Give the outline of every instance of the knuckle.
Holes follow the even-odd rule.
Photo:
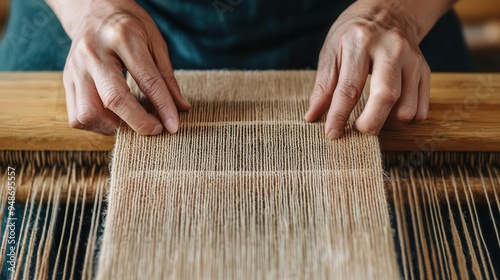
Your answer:
[[[159,92],[159,88],[161,83],[161,79],[159,77],[152,75],[148,74],[144,74],[139,76],[138,75],[137,82],[141,89],[141,90],[145,95],[149,97],[154,97]]]
[[[350,28],[350,38],[356,42],[356,44],[363,46],[367,46],[369,43],[371,39],[370,33],[366,25],[365,24],[357,23],[358,24],[353,24]]]
[[[152,134],[155,128],[155,125],[149,122],[144,121],[140,123],[139,123],[135,130],[138,133],[144,135],[148,135]]]
[[[103,98],[102,99],[104,107],[116,112],[117,111],[121,110],[124,104],[125,99],[122,94],[121,94],[116,90],[112,89],[108,89],[110,90],[106,90],[103,94]]]
[[[411,122],[414,119],[416,111],[416,108],[412,106],[406,105],[404,106],[402,106],[396,110],[395,114],[395,118],[398,123],[403,124],[407,124]]]
[[[323,80],[321,80],[316,82],[313,90],[314,94],[314,96],[320,97],[324,97],[331,96],[332,94],[332,92],[328,90],[328,88]]]
[[[363,129],[362,129],[359,131],[365,134],[372,135],[378,135],[379,133],[379,131],[374,127],[376,126],[368,126],[367,128]]]
[[[343,124],[347,123],[347,122],[349,118],[349,114],[344,114],[340,112],[334,112],[331,116],[331,118],[334,122]]]
[[[404,36],[400,31],[393,31],[391,34],[390,38],[391,42],[391,47],[390,52],[394,58],[395,57],[399,58],[403,57],[409,48],[409,44],[407,40]]]
[[[127,42],[134,36],[135,32],[135,28],[133,27],[137,25],[137,21],[129,16],[120,14],[110,18],[105,22],[104,28],[104,34],[106,34],[106,38],[108,38],[112,44],[116,44],[120,43]]]
[[[338,89],[338,92],[348,104],[352,105],[357,103],[362,91],[362,90],[363,89],[356,85],[356,83],[350,82],[348,82],[341,84]]]
[[[396,28],[391,30],[391,35],[393,36],[394,40],[399,41],[401,42],[406,41],[406,37],[404,33],[404,32],[399,29]]]
[[[131,32],[128,32],[127,27],[121,24],[117,24],[112,28],[110,28],[109,35],[109,39],[112,44],[115,45],[121,44],[121,43],[130,41],[132,34]]]
[[[405,47],[403,43],[401,43],[395,42],[391,47],[390,53],[390,57],[392,57],[398,60],[404,56],[405,52]]]
[[[356,124],[356,129],[361,132],[365,134],[372,135],[377,135],[379,132],[378,126],[374,123],[372,122],[368,122],[370,123],[366,123]]]
[[[375,21],[378,25],[383,24],[384,26],[393,22],[394,20],[394,15],[393,11],[386,9],[380,9],[382,10],[378,11],[377,18]],[[394,4],[395,3],[390,3],[395,1],[393,0],[388,0],[389,7],[393,8]],[[399,0],[395,0],[397,1]]]
[[[90,36],[85,36],[76,42],[76,43],[74,47],[76,52],[78,56],[89,57],[96,57],[95,48],[95,40]]]
[[[78,122],[86,126],[93,126],[97,123],[99,119],[96,112],[93,110],[85,110],[87,111],[80,112],[78,113],[77,118]]]
[[[427,112],[422,111],[421,113],[419,110],[415,116],[414,121],[419,122],[425,121],[427,118]]]
[[[84,127],[78,120],[77,118],[71,117],[70,117],[68,121],[70,127],[72,128],[79,129],[83,129]]]
[[[400,95],[400,93],[396,88],[392,87],[382,89],[374,94],[383,104],[388,104],[392,105],[396,103],[399,99]]]
[[[128,14],[117,14],[107,20],[103,29],[106,37],[112,45],[120,45],[124,43],[128,43],[138,38],[145,39],[145,28],[143,24],[135,17]]]

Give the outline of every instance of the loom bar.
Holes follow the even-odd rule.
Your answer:
[[[500,93],[500,74],[445,74],[432,74],[430,107],[428,121],[410,125],[397,131],[385,131],[380,134],[380,142],[383,150],[406,151],[412,150],[429,151],[500,151]],[[65,95],[62,80],[62,72],[5,72],[0,74],[0,150],[27,150],[48,151],[52,150],[93,151],[110,151],[115,143],[115,136],[104,136],[89,132],[69,128],[65,102]]]

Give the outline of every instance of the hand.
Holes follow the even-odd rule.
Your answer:
[[[143,135],[155,135],[161,133],[164,126],[171,134],[178,130],[179,121],[177,108],[187,110],[190,106],[182,97],[174,76],[166,45],[161,34],[151,17],[136,2],[127,0],[111,1],[75,1],[64,6],[50,3],[63,24],[66,31],[73,40],[67,59],[63,76],[66,92],[69,121],[71,127],[89,130],[104,134],[112,134],[122,118],[136,132]],[[146,111],[132,95],[122,73],[123,68],[127,69],[145,95],[153,105],[159,116],[160,120]]]
[[[425,34],[430,30],[430,26],[421,27],[409,12],[418,14],[418,10],[405,6],[407,1],[401,1],[394,7],[394,0],[360,0],[353,4],[341,14],[330,30],[320,54],[317,76],[308,112],[304,118],[308,121],[315,121],[328,110],[325,126],[325,133],[330,140],[341,137],[351,112],[359,100],[369,73],[371,73],[370,95],[364,110],[354,123],[356,129],[367,134],[378,134],[382,127],[397,128],[412,122],[425,120],[428,112],[430,85],[430,69],[419,49],[419,43]],[[441,15],[425,12],[420,14],[431,14],[437,19]]]

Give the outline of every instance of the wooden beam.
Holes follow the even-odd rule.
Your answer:
[[[101,195],[108,193],[109,172],[107,168],[104,168],[92,176],[80,176],[71,184],[64,182],[60,183],[60,196],[59,201],[64,204],[70,194],[70,202],[82,201],[85,198],[86,203],[94,203],[97,188],[102,188]],[[40,202],[47,203],[50,196],[51,189],[34,188],[34,184],[39,184],[45,180],[60,179],[58,174],[53,178],[49,176],[44,177],[41,173],[20,178],[16,191],[16,201],[19,203],[27,203],[31,196],[35,195],[35,201]],[[446,196],[449,196],[452,203],[462,203],[467,201],[466,194],[462,183],[459,179],[435,177],[430,177],[428,183],[427,190],[432,190],[440,201],[444,201]],[[487,196],[491,201],[495,196],[495,187],[489,178],[482,179],[477,177],[471,177],[467,182],[470,194],[469,194],[475,203],[487,203]],[[409,201],[409,197],[413,197],[411,180],[409,178],[391,177],[391,180],[385,180],[386,197],[389,203],[394,202],[394,193],[397,189],[396,180],[400,180],[400,185],[399,190],[402,194],[402,200],[406,205]],[[420,190],[425,187],[421,183],[417,182],[415,189]],[[420,193],[419,201],[423,201],[427,198]],[[454,181],[459,186],[456,190],[454,187]],[[33,194],[33,189],[37,189],[39,193]],[[79,192],[75,192],[77,188],[81,188]]]
[[[459,151],[500,151],[500,74],[433,74],[432,80],[429,119],[421,123],[411,125],[397,131],[385,131],[380,134],[381,147],[386,150]],[[68,150],[87,151],[112,150],[114,143],[114,137],[98,135],[94,133],[73,129],[68,126],[64,89],[61,72],[14,72],[16,73],[0,73],[0,150]]]
[[[0,150],[112,150],[114,143],[114,137],[108,137],[85,131],[71,129],[68,124],[65,95],[61,72],[13,72],[13,73],[0,73]]]
[[[418,150],[427,152],[438,151],[500,151],[500,74],[432,74],[431,94],[428,118],[425,122],[410,125],[396,131],[383,131],[380,135],[380,142],[383,150],[394,150],[398,151]]]

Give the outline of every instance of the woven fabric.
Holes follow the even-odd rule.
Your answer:
[[[355,109],[344,137],[335,141],[328,141],[323,132],[323,120],[313,124],[303,121],[315,75],[312,71],[229,72],[225,71],[193,72],[176,72],[182,93],[191,101],[192,109],[180,115],[181,124],[177,134],[152,137],[138,135],[125,125],[120,126],[113,155],[108,209],[98,266],[97,279],[330,279],[395,279],[400,277],[397,264],[385,193],[379,145],[376,137],[363,135],[352,128],[352,120],[360,111],[363,102]],[[137,86],[132,84],[132,89],[137,92]]]

